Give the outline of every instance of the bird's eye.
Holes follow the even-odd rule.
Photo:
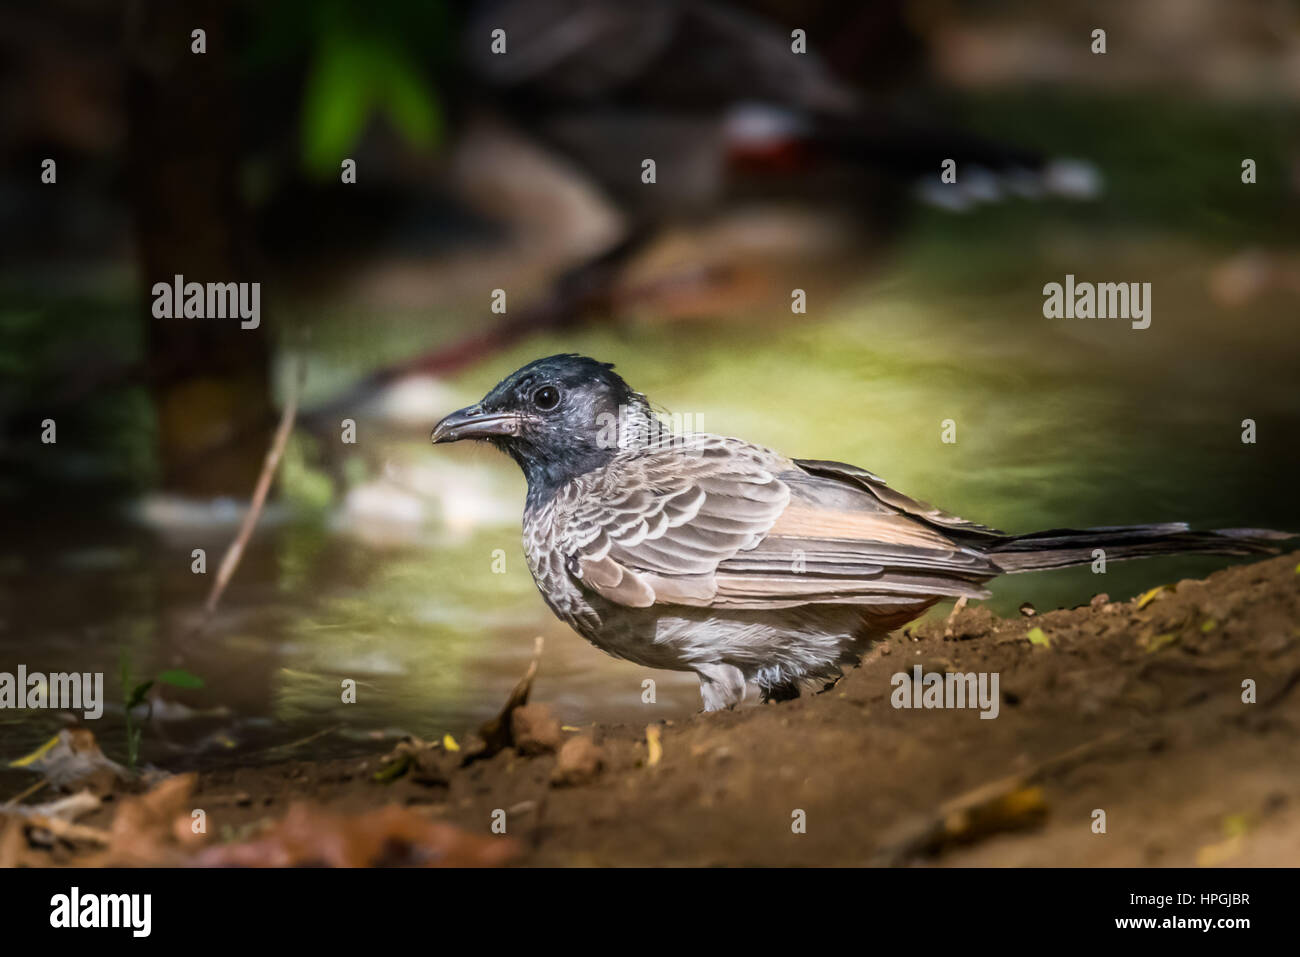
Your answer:
[[[558,405],[560,397],[559,392],[554,386],[544,386],[536,391],[533,395],[532,401],[537,408],[543,411],[549,411],[554,409]]]

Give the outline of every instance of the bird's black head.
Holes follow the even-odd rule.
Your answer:
[[[440,443],[471,439],[484,440],[502,449],[519,463],[528,481],[530,497],[544,497],[569,480],[605,464],[620,450],[647,433],[652,417],[645,397],[631,390],[610,364],[573,354],[563,354],[533,361],[508,376],[475,405],[447,415],[433,430],[432,442]]]

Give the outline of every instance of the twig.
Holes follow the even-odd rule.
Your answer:
[[[42,779],[7,801],[3,806],[4,810],[17,806],[21,801],[42,789],[49,783],[47,777]]]
[[[295,372],[290,381],[289,389],[281,419],[268,451],[247,512],[236,536],[224,554],[215,580],[204,605],[205,620],[213,614],[240,561],[262,511],[273,477],[292,431],[297,412],[299,394],[304,376],[304,364],[300,357],[296,362]]]
[[[335,732],[344,727],[343,725],[333,725],[320,730],[303,738],[285,744],[277,745],[265,749],[264,754],[286,752],[319,739]]]
[[[1129,734],[1128,729],[1120,729],[1105,734],[1077,745],[1037,763],[1026,770],[992,781],[968,791],[943,803],[940,808],[940,816],[945,816],[986,802],[1000,795],[1016,789],[1038,783],[1105,746],[1121,739]]]
[[[1039,762],[1026,770],[988,782],[944,802],[921,826],[907,829],[902,837],[884,845],[877,855],[876,862],[890,866],[901,866],[918,856],[937,853],[950,844],[974,839],[1040,821],[1045,809],[1040,789],[1035,786],[1093,755],[1096,751],[1129,735],[1128,729],[1118,729],[1084,742]]]

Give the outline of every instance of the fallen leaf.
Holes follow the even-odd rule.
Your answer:
[[[371,777],[376,783],[388,783],[400,777],[408,771],[413,761],[413,755],[408,752],[385,758],[381,768]]]
[[[59,818],[47,817],[43,815],[29,814],[18,819],[19,829],[26,837],[28,842],[35,847],[52,847],[57,841],[70,845],[103,846],[109,842],[108,834],[98,829],[81,825]]]
[[[84,728],[67,728],[26,756],[10,762],[9,767],[22,768],[40,773],[57,789],[68,791],[88,788],[100,794],[114,790],[119,783],[129,781],[131,776],[127,769],[103,755],[92,732]]]
[[[1223,841],[1200,847],[1196,853],[1196,863],[1198,867],[1215,867],[1237,856],[1242,850],[1242,835],[1234,835]]]
[[[943,837],[947,842],[968,843],[996,833],[1039,825],[1046,816],[1047,806],[1043,788],[1034,786],[1016,789],[986,802],[948,814],[943,823]]]
[[[381,767],[371,778],[378,783],[388,783],[409,773],[410,780],[423,785],[449,785],[451,772],[456,761],[450,754],[459,748],[447,748],[444,741],[443,745],[427,742],[410,734],[395,746],[394,750],[380,759]]]
[[[11,814],[17,816],[33,816],[55,818],[71,822],[99,808],[103,802],[99,797],[87,790],[57,800],[35,805],[8,805],[0,809],[0,814]]]
[[[1009,789],[991,793],[983,788],[946,806],[939,815],[896,844],[883,850],[880,856],[880,863],[902,865],[919,856],[935,857],[954,847],[972,844],[999,834],[1040,827],[1046,818],[1048,808],[1043,788],[1038,786],[1011,785]]]
[[[11,818],[0,815],[0,868],[9,869],[23,866],[27,856],[27,844],[24,832],[24,824],[16,818]]]
[[[1172,591],[1172,586],[1166,585],[1161,585],[1142,593],[1137,599],[1136,610],[1141,610],[1151,603],[1162,593],[1167,590]]]
[[[307,802],[295,802],[283,818],[258,837],[247,841],[204,850],[191,862],[203,867],[282,867],[305,866],[350,867],[410,866],[425,867],[476,867],[504,865],[517,854],[517,845],[509,838],[473,835],[445,822],[434,821],[409,808],[391,804],[355,814],[335,812]]]
[[[500,713],[480,728],[480,734],[483,740],[481,747],[466,755],[465,763],[491,757],[513,744],[511,715],[515,709],[527,703],[538,667],[543,646],[543,638],[539,635],[535,640],[533,657],[525,673],[513,689]]]
[[[1138,641],[1143,646],[1148,654],[1153,653],[1177,641],[1178,637],[1176,633],[1165,633],[1155,636],[1145,636]]]
[[[647,725],[646,732],[646,737],[648,754],[647,761],[647,766],[654,766],[658,764],[662,757],[661,734],[661,730],[659,726],[655,724]]]
[[[1050,648],[1051,644],[1050,638],[1038,627],[1031,628],[1026,636],[1031,645],[1035,645]]]
[[[192,796],[197,783],[197,776],[194,772],[168,777],[143,794],[122,799],[109,830],[109,846],[101,857],[88,864],[113,867],[132,866],[178,866],[184,863],[195,847],[206,841],[206,833],[194,833]]]

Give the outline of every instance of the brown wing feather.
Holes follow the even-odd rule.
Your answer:
[[[851,465],[832,461],[795,459],[794,464],[808,474],[840,481],[863,489],[889,508],[906,514],[942,531],[962,533],[981,538],[1005,537],[1005,533],[987,526],[975,523],[937,508],[925,502],[913,499],[893,489],[882,479],[867,470]]]
[[[738,441],[702,436],[688,443],[678,443],[619,460],[590,481],[596,485],[579,496],[581,504],[569,519],[561,546],[569,556],[569,567],[576,578],[604,598],[633,607],[645,607],[654,603],[709,605],[716,591],[715,573],[720,563],[743,550],[757,546],[785,508],[791,493],[775,472],[789,467],[788,460]],[[631,489],[614,497],[604,494],[605,489]]]
[[[981,552],[953,540],[949,534],[1000,534],[896,493],[869,472],[836,463],[791,461],[740,441],[700,435],[695,443],[639,452],[586,479],[590,485],[572,498],[579,503],[568,518],[560,543],[572,576],[605,599],[630,607],[671,604],[701,607],[778,608],[805,604],[850,603],[882,607],[931,601],[941,597],[986,597],[981,585],[999,571]]]

